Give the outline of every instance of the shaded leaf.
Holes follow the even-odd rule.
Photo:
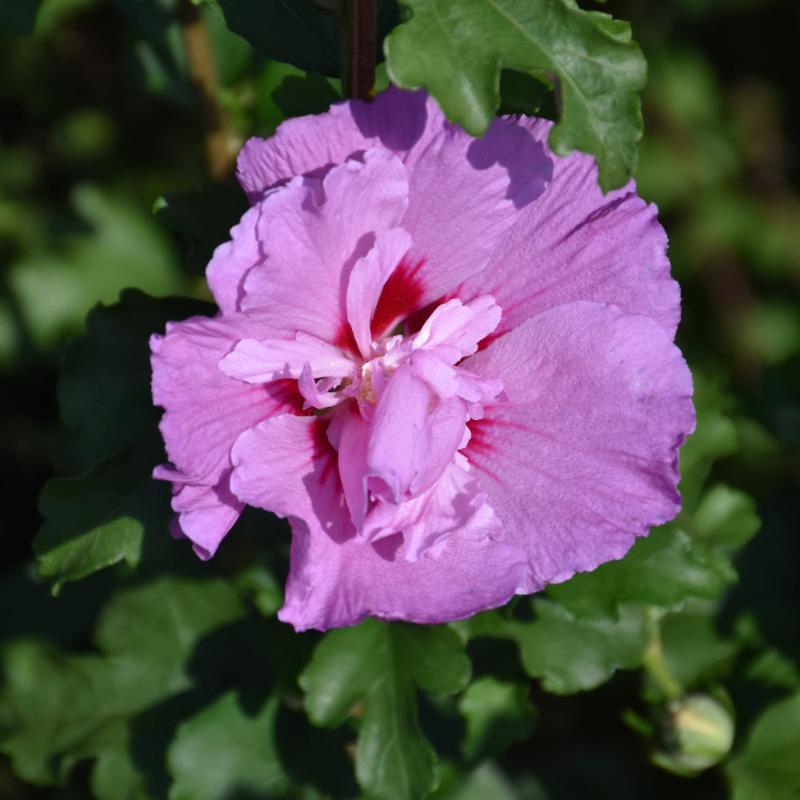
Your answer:
[[[341,62],[339,21],[332,10],[322,8],[322,3],[311,0],[218,0],[230,29],[247,39],[252,45],[269,58],[289,63],[303,70],[311,70],[330,76],[340,75]],[[394,0],[378,0],[378,42],[397,23],[397,8]]]
[[[800,793],[800,717],[800,693],[796,693],[769,707],[756,721],[741,752],[728,764],[726,771],[733,787],[732,800],[794,800]]]
[[[228,28],[242,36],[265,55],[276,60],[290,63],[300,68],[332,75],[338,74],[340,66],[338,25],[335,15],[324,11],[311,0],[219,0]]]
[[[13,0],[13,2],[5,2],[0,5],[0,31],[17,35],[26,34],[32,31],[34,27],[41,0]]]
[[[397,84],[407,88],[426,87],[437,100],[447,116],[475,136],[485,132],[500,102],[499,87],[501,67],[521,71],[557,88],[561,118],[550,135],[550,145],[561,156],[576,149],[596,156],[600,169],[600,182],[605,190],[624,185],[634,170],[642,127],[639,94],[646,79],[646,64],[638,46],[631,39],[630,26],[603,13],[581,11],[573,0],[464,0],[456,4],[445,0],[401,0],[413,16],[386,38],[388,73]]]
[[[101,654],[64,654],[45,644],[18,640],[3,651],[6,682],[2,695],[3,716],[11,722],[12,733],[2,741],[2,750],[12,758],[16,773],[35,784],[52,784],[64,778],[79,760],[97,759],[92,782],[99,800],[145,797],[142,765],[131,760],[132,727],[137,715],[164,699],[193,685],[187,667],[198,640],[216,627],[241,617],[244,612],[233,589],[223,581],[164,578],[117,593],[104,609],[96,627],[95,638]],[[160,730],[164,731],[168,718],[160,715]]]
[[[273,91],[271,96],[274,103],[279,107],[286,117],[292,117],[326,112],[332,104],[342,99],[340,94],[323,75],[315,72],[310,72],[303,76],[287,75],[278,87]]]
[[[632,669],[641,663],[646,641],[646,628],[643,613],[638,608],[620,607],[618,620],[612,622],[603,620],[589,622],[576,619],[559,605],[539,600],[535,605],[537,618],[532,624],[520,626],[515,636],[526,672],[533,677],[541,679],[545,690],[558,694],[566,694],[591,689],[605,682],[617,669]]]
[[[691,519],[690,528],[693,537],[697,542],[726,551],[736,549],[747,543],[761,526],[754,499],[745,493],[721,484],[717,484],[706,492]]]
[[[135,455],[110,459],[82,478],[60,478],[49,481],[40,494],[39,507],[45,520],[33,542],[41,576],[53,579],[53,590],[57,592],[64,582],[76,580],[124,560],[132,568],[140,562],[144,535],[167,536],[170,515],[168,486],[153,480],[150,474],[154,465],[152,457]]]
[[[467,726],[462,748],[465,758],[472,759],[500,754],[516,741],[526,739],[534,729],[536,717],[534,708],[530,701],[528,685],[500,681],[489,675],[473,681],[459,700],[459,711],[465,717]]]
[[[60,414],[70,433],[70,456],[72,468],[82,471],[104,459],[132,447],[142,453],[142,435],[156,432],[160,411],[152,404],[149,337],[154,333],[162,333],[167,322],[195,315],[208,315],[214,311],[211,304],[185,299],[172,298],[154,299],[136,290],[125,290],[115,305],[94,307],[87,319],[87,333],[70,344],[64,356],[58,387]],[[154,459],[161,457],[159,446],[156,442],[155,447]]]
[[[717,629],[715,618],[717,614],[716,604],[693,602],[677,613],[669,614],[660,621],[659,626],[662,651],[668,670],[682,686],[689,688],[718,675],[724,671],[740,648],[740,644],[735,640],[724,637]]]
[[[157,426],[160,413],[151,403],[149,336],[164,329],[166,321],[208,312],[212,307],[205,303],[173,299],[156,300],[134,290],[124,292],[118,305],[97,308],[89,315],[87,335],[73,342],[65,356],[59,391],[62,418],[70,430],[67,440],[70,462],[79,470],[98,465],[80,477],[52,479],[40,494],[40,508],[45,520],[33,542],[42,575],[52,579],[56,590],[66,581],[75,580],[123,560],[133,567],[140,561],[145,535],[166,540],[170,512],[168,487],[150,477],[154,466],[164,457]]]
[[[203,273],[217,246],[230,238],[230,231],[248,208],[246,197],[238,185],[222,183],[206,185],[201,191],[170,192],[158,198],[154,204],[153,211],[157,219],[168,228],[184,236],[188,246],[188,262],[191,269],[199,274]]]
[[[360,702],[364,702],[356,751],[356,774],[367,797],[396,800],[425,797],[436,785],[434,752],[418,726],[415,691],[417,687],[434,694],[448,694],[461,690],[469,679],[470,665],[458,636],[448,628],[386,623],[370,619],[355,627],[331,631],[317,647],[309,665],[300,676],[300,685],[306,691],[305,706],[312,721],[319,725],[334,726],[342,723]]]
[[[518,645],[523,666],[528,675],[541,680],[544,689],[555,694],[569,694],[594,688],[608,680],[617,669],[633,669],[641,663],[647,641],[647,629],[644,609],[632,606],[619,607],[617,619],[586,620],[574,617],[567,609],[552,601],[542,599],[533,601],[536,618],[529,622],[504,617],[499,611],[488,612],[478,615],[468,622],[466,629],[470,638],[482,636],[511,639]]]
[[[606,563],[592,572],[577,575],[565,583],[548,587],[548,594],[577,616],[595,619],[614,616],[620,604],[650,605],[665,609],[677,608],[688,598],[716,598],[722,587],[723,581],[714,563],[709,563],[700,552],[693,551],[690,537],[674,527],[666,526],[639,540],[623,559]]]
[[[170,800],[214,800],[239,796],[270,797],[281,796],[289,787],[288,779],[280,761],[274,740],[276,717],[279,705],[277,698],[270,699],[256,714],[248,715],[242,709],[235,692],[228,692],[198,714],[181,725],[168,753],[169,768],[174,780],[169,794]]]

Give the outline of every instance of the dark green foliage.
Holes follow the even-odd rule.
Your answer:
[[[797,270],[800,269],[796,17],[794,1],[629,3],[607,7],[620,21],[572,0],[405,0],[380,3],[378,85],[425,86],[457,124],[480,135],[497,112],[541,115],[556,121],[550,143],[558,154],[577,149],[595,155],[604,188],[622,184],[633,173],[645,199],[657,202],[669,237],[673,271],[682,284],[683,316],[678,340],[694,372],[697,431],[680,451],[682,511],[676,520],[637,542],[625,558],[551,587],[536,597],[440,627],[373,621],[325,634],[297,634],[279,620],[289,549],[288,525],[259,511],[246,513],[212,562],[199,563],[187,545],[169,537],[169,487],[149,477],[164,455],[151,400],[148,338],[168,321],[216,313],[202,280],[202,270],[247,206],[234,178],[211,184],[201,163],[205,135],[174,0],[0,0],[0,488],[7,560],[0,584],[0,797],[14,800],[260,800],[435,798],[438,800],[789,800],[800,796],[798,456],[800,317],[797,312]],[[220,87],[217,99],[231,144],[269,134],[285,118],[323,112],[338,99],[344,42],[334,0],[192,0],[200,9]],[[647,132],[640,144],[642,96]]]
[[[119,305],[94,309],[87,322],[88,334],[72,344],[65,357],[59,394],[62,418],[69,429],[67,443],[68,460],[77,470],[89,470],[78,477],[52,479],[40,495],[40,510],[45,520],[33,544],[42,575],[52,580],[56,591],[64,581],[75,580],[123,560],[133,567],[140,561],[145,534],[151,540],[166,536],[170,515],[168,486],[151,480],[152,469],[163,459],[163,448],[156,429],[160,411],[153,407],[150,391],[149,336],[162,331],[167,321],[210,311],[206,304],[182,300],[154,300],[136,291],[125,292]]]
[[[435,755],[422,733],[417,720],[415,689],[419,688],[436,695],[455,693],[465,688],[470,676],[470,666],[457,635],[445,627],[389,624],[375,620],[368,620],[353,628],[330,632],[316,650],[309,665],[300,676],[300,683],[306,693],[305,706],[312,721],[319,725],[339,725],[351,714],[360,719],[355,762],[357,779],[368,797],[401,800],[426,797],[436,785]]]

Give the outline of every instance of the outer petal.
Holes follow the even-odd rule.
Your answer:
[[[151,340],[153,376],[152,380],[153,402],[165,409],[160,425],[169,459],[180,471],[207,485],[214,485],[230,466],[229,453],[234,442],[242,431],[271,416],[300,409],[300,397],[282,382],[267,386],[252,386],[225,376],[218,368],[218,363],[234,346],[239,339],[268,333],[263,327],[243,317],[195,317],[168,325],[166,336],[154,336]]]
[[[277,616],[298,630],[319,629],[355,624],[368,615],[391,620],[404,620],[419,623],[439,623],[466,617],[481,610],[502,605],[523,585],[527,568],[525,554],[509,544],[454,532],[435,558],[421,557],[415,561],[406,561],[396,552],[403,539],[399,534],[372,544],[353,541],[337,542],[317,525],[295,520],[292,524],[291,570],[287,584],[285,604]],[[483,523],[478,514],[476,525]]]
[[[332,169],[321,184],[313,181],[304,185],[300,179],[268,196],[261,204],[266,221],[259,235],[266,257],[263,262],[250,270],[245,277],[240,307],[248,315],[265,321],[275,330],[294,332],[300,330],[330,342],[351,341],[345,306],[346,286],[354,263],[368,252],[380,232],[397,226],[407,207],[408,187],[404,166],[398,158],[382,149],[364,152],[364,161],[348,161]],[[290,192],[291,202],[285,204],[281,197]]]
[[[525,554],[512,546],[487,538],[495,526],[481,509],[471,518],[471,529],[455,533],[435,559],[423,557],[415,562],[405,561],[395,553],[403,537],[389,537],[373,545],[356,541],[335,463],[336,453],[328,442],[325,418],[283,416],[266,421],[241,435],[233,450],[232,489],[240,500],[291,518],[293,532],[291,573],[288,580],[286,602],[278,616],[300,630],[354,624],[367,615],[429,623],[459,618],[488,607],[501,605],[523,584],[527,567]]]
[[[168,325],[166,336],[153,336],[151,340],[153,380],[152,385],[154,403],[166,409],[160,424],[168,456],[175,469],[163,467],[156,469],[155,477],[172,481],[175,489],[173,508],[180,516],[180,525],[184,534],[193,541],[200,557],[209,557],[238,517],[242,505],[228,491],[231,446],[243,430],[273,415],[296,411],[301,405],[301,398],[282,381],[268,387],[248,385],[228,378],[219,371],[217,364],[241,336],[264,335],[264,329],[243,317],[223,318],[197,317]]]
[[[247,211],[238,224],[231,229],[231,240],[221,244],[217,247],[206,269],[206,278],[210,289],[220,309],[224,314],[231,315],[238,312],[242,293],[242,283],[247,272],[254,266],[263,262],[265,255],[261,239],[261,232],[270,217],[284,214],[304,198],[307,191],[300,185],[291,190],[273,194],[267,202],[260,203]],[[296,195],[300,195],[300,200],[296,200]]]
[[[657,218],[657,207],[647,204],[636,195],[634,182],[605,196],[599,188],[595,161],[587,155],[575,154],[554,160],[555,172],[544,193],[518,216],[513,227],[495,249],[486,269],[473,277],[456,293],[465,301],[484,294],[491,294],[503,309],[503,318],[497,333],[507,332],[538,312],[558,305],[581,300],[611,303],[630,313],[653,317],[672,337],[680,318],[680,293],[678,285],[670,276],[670,266],[666,255],[667,237]],[[520,120],[544,146],[550,122]]]
[[[201,559],[206,560],[213,556],[222,540],[235,523],[243,509],[243,505],[231,494],[228,484],[229,472],[225,474],[218,484],[212,487],[197,484],[183,483],[180,473],[175,474],[164,468],[157,468],[154,477],[173,481],[174,494],[172,501],[172,508],[178,515],[175,524],[175,533],[181,538],[187,538],[192,542],[194,551]]]
[[[526,591],[531,592],[625,554],[636,537],[675,516],[679,509],[677,449],[694,426],[691,377],[683,358],[661,327],[648,317],[626,315],[617,308],[591,303],[574,303],[539,314],[464,363],[475,373],[502,379],[508,402],[487,406],[485,418],[471,423],[473,437],[465,450],[480,486],[504,526],[506,539],[527,550],[530,570]]]
[[[234,469],[230,481],[231,490],[240,501],[272,512],[283,517],[296,517],[321,526],[323,530],[339,541],[351,536],[353,532],[336,466],[336,454],[327,439],[326,430],[328,422],[325,418],[284,415],[268,420],[244,432],[233,447],[231,457]]]
[[[237,163],[239,181],[252,201],[258,200],[265,190],[299,175],[322,174],[331,166],[342,162],[369,148],[380,146],[398,154],[403,160],[425,148],[434,134],[439,132],[445,123],[443,115],[436,104],[423,92],[406,92],[393,87],[378,95],[373,102],[352,101],[336,104],[326,113],[291,119],[281,124],[270,139],[250,138],[240,153]]]
[[[252,199],[257,199],[265,189],[299,175],[319,175],[360,152],[376,146],[398,154],[406,165],[411,186],[409,209],[402,224],[415,241],[408,259],[389,283],[376,315],[374,334],[384,333],[395,321],[449,293],[485,267],[503,236],[515,223],[524,207],[532,203],[544,190],[552,176],[553,162],[538,129],[533,133],[517,119],[497,120],[481,139],[475,139],[446,121],[434,102],[423,93],[389,89],[370,103],[355,101],[334,106],[329,113],[285,122],[270,140],[251,139],[241,153],[238,164],[239,179]]]
[[[419,297],[409,310],[415,310],[454,291],[458,285],[486,269],[491,257],[507,232],[514,226],[526,207],[533,207],[552,177],[553,163],[542,142],[514,119],[500,119],[495,121],[481,139],[475,139],[456,126],[446,126],[413,163],[408,164],[410,191],[409,208],[401,226],[411,233],[413,241],[407,268],[406,283],[418,288]]]

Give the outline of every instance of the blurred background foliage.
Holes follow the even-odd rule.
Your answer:
[[[637,178],[641,195],[659,205],[685,302],[679,341],[696,375],[699,428],[682,456],[685,511],[624,561],[551,590],[547,597],[439,630],[430,645],[452,653],[449,682],[396,667],[401,694],[420,693],[419,724],[439,756],[437,797],[457,800],[523,798],[722,798],[780,800],[800,794],[800,491],[800,102],[796,56],[800,35],[800,6],[793,0],[610,0],[598,7],[630,22],[650,64]],[[123,564],[67,586],[55,600],[31,560],[31,542],[41,523],[36,496],[47,478],[93,466],[58,423],[57,373],[68,339],[84,331],[86,314],[96,303],[113,304],[123,288],[208,300],[201,272],[209,254],[241,211],[243,200],[229,185],[211,183],[206,166],[200,104],[189,76],[177,4],[171,0],[3,0],[0,5],[0,480],[4,566],[0,598],[5,689],[0,702],[0,798],[171,798],[175,800],[254,800],[261,797],[356,797],[357,781],[374,796],[393,796],[353,753],[353,737],[372,735],[359,705],[343,726],[332,709],[314,706],[320,672],[337,669],[335,644],[318,649],[308,667],[317,634],[296,635],[274,619],[286,569],[288,534],[279,522],[248,514],[214,561],[200,567],[186,546],[141,532]],[[252,134],[268,135],[285,116],[320,111],[341,95],[339,81],[267,58],[227,27],[217,3],[199,7],[211,40],[230,151]],[[122,332],[139,295],[128,295],[123,312],[97,312],[91,338],[67,350],[66,361],[84,363]],[[116,396],[112,379],[60,387],[64,416],[71,392],[137,415],[143,385],[130,383],[130,408]],[[52,540],[63,513],[59,492],[75,506],[88,501],[81,484],[61,485],[41,500]],[[515,74],[503,78],[504,108],[554,110],[551,98],[535,98]],[[467,688],[455,650],[466,645],[475,678]],[[151,312],[151,330],[178,315],[168,303]],[[365,637],[398,636],[385,627],[365,630]],[[232,27],[240,3],[222,1]],[[361,675],[364,697],[372,691],[368,670]],[[131,537],[110,521],[107,535]]]

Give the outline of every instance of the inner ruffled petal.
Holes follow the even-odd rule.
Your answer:
[[[413,347],[434,350],[444,359],[453,364],[477,351],[479,343],[496,329],[503,313],[491,295],[484,295],[466,304],[457,299],[449,300],[435,309],[413,340]]]
[[[356,262],[349,277],[346,296],[346,308],[348,321],[361,354],[366,358],[370,357],[373,337],[371,332],[372,322],[378,303],[385,285],[411,245],[411,236],[401,228],[393,228],[378,234],[374,245],[370,251]]]
[[[353,372],[354,364],[340,349],[316,337],[298,332],[294,339],[242,339],[219,363],[219,367],[225,375],[245,382],[258,384],[286,378],[299,379],[308,364],[313,378],[347,377]]]

